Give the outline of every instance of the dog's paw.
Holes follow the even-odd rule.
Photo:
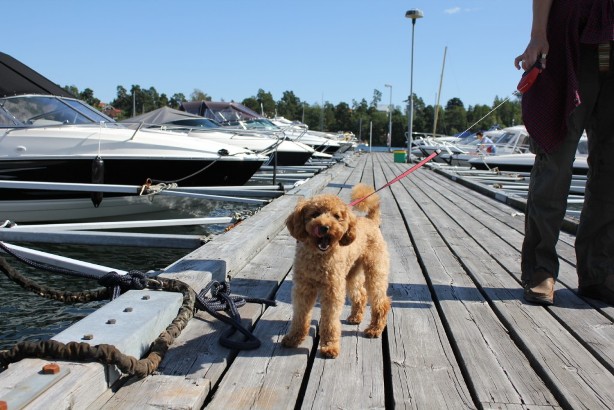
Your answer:
[[[355,325],[360,324],[363,318],[363,315],[355,314],[351,314],[353,315],[348,316],[347,321],[349,324],[353,324]]]
[[[320,350],[322,355],[327,358],[335,358],[339,355],[340,351],[340,347],[339,344],[329,343],[328,344],[321,346]]]
[[[299,335],[288,334],[283,337],[281,344],[285,347],[292,347],[290,348],[296,347],[304,340],[304,336],[302,337]]]
[[[380,337],[383,331],[384,330],[376,327],[369,326],[369,327],[365,329],[364,333],[366,337],[371,338],[376,338]]]

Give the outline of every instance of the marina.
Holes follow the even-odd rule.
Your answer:
[[[341,356],[326,360],[318,350],[318,306],[314,313],[309,337],[297,348],[285,348],[280,345],[291,318],[292,267],[295,244],[283,222],[300,199],[322,193],[335,194],[348,203],[351,188],[361,181],[379,189],[408,170],[412,164],[394,162],[392,152],[355,153],[328,167],[321,168],[301,184],[296,184],[239,224],[168,265],[157,277],[162,281],[173,279],[186,284],[197,293],[214,281],[230,283],[230,294],[276,301],[276,306],[250,302],[238,308],[242,324],[253,332],[259,347],[248,349],[227,348],[219,342],[227,341],[229,324],[199,308],[171,343],[155,371],[143,376],[119,371],[115,366],[94,361],[70,361],[47,358],[25,358],[10,364],[0,375],[0,398],[9,408],[46,409],[119,409],[148,408],[188,409],[341,408],[491,408],[524,409],[532,408],[600,409],[614,408],[614,307],[578,295],[573,242],[577,219],[567,216],[558,246],[561,265],[554,306],[544,307],[525,303],[520,282],[520,251],[524,229],[524,199],[517,189],[502,189],[483,181],[490,171],[462,174],[432,163],[379,191],[382,202],[382,231],[389,248],[391,263],[388,293],[393,300],[387,328],[381,338],[369,339],[362,334],[369,317],[360,325],[351,325],[345,320],[351,308],[347,304],[342,319]],[[154,340],[165,330],[183,304],[181,294],[152,289],[128,291],[52,338],[59,342],[87,342],[92,345],[112,344],[125,354],[140,358],[146,355]],[[58,363],[57,373],[42,375],[41,368]],[[241,342],[241,334],[229,338]]]

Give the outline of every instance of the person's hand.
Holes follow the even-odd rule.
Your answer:
[[[532,37],[528,45],[523,53],[515,58],[514,64],[517,69],[521,68],[526,71],[532,67],[539,58],[543,69],[546,69],[546,59],[549,48],[549,45],[546,36],[545,36]]]

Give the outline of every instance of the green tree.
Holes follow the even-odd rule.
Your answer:
[[[71,94],[76,98],[78,98],[79,94],[79,91],[77,87],[73,85],[69,86],[67,85],[63,87],[63,89]]]
[[[116,89],[117,92],[116,97],[111,103],[113,107],[122,111],[122,113],[118,119],[128,118],[132,116],[133,97],[131,93],[124,87],[120,85]]]
[[[195,88],[191,94],[190,95],[190,101],[210,101],[213,99],[203,91],[199,89]]]
[[[159,99],[159,108],[162,107],[168,107],[169,105],[169,100],[165,93],[161,93]]]
[[[317,104],[313,105],[305,104],[304,109],[304,123],[311,129],[319,129],[320,124],[321,112],[321,107]]]
[[[322,118],[320,126],[318,129],[325,132],[337,132],[336,125],[335,110],[335,106],[331,103],[327,101],[323,106]]]
[[[463,102],[458,98],[451,98],[448,102],[444,111],[445,122],[442,130],[445,135],[453,135],[465,130],[467,126],[467,114]]]
[[[172,108],[178,109],[180,107],[181,103],[187,101],[185,96],[181,93],[174,93],[169,101],[168,105]]]
[[[377,107],[382,100],[382,92],[374,88],[372,100],[370,106],[373,107]]]
[[[521,117],[521,109],[519,100],[515,99],[514,101],[508,100],[503,100],[496,96],[493,103],[493,107],[499,106],[495,112],[495,118],[498,124],[504,127],[510,126],[518,124]]]
[[[342,102],[335,106],[334,113],[335,121],[334,128],[336,131],[340,131],[351,130],[354,122],[352,119],[352,111],[347,103]]]
[[[414,107],[413,124],[413,132],[422,132],[427,133],[432,131],[434,117],[433,116],[433,106],[426,106],[422,98],[419,97],[414,94],[413,103]],[[402,130],[401,135],[403,143],[402,145],[406,144],[406,136],[408,129],[408,122],[409,120],[408,115],[409,105],[405,105],[402,115],[404,119],[398,123],[402,124]],[[393,124],[393,140],[394,138],[394,122]]]
[[[275,101],[270,92],[259,89],[257,95],[243,99],[242,104],[251,109],[268,117],[280,115],[292,120],[301,120],[311,129],[331,132],[350,131],[363,140],[367,140],[371,124],[375,144],[384,145],[388,129],[387,113],[378,111],[377,108],[382,99],[382,93],[374,88],[371,104],[366,99],[352,100],[351,105],[341,101],[335,106],[329,102],[311,105],[303,101],[290,90],[285,91],[279,101]],[[455,97],[449,100],[445,108],[438,106],[438,120],[436,133],[451,134],[463,131],[470,127],[469,131],[474,132],[480,129],[488,129],[495,125],[504,127],[522,123],[521,107],[519,98],[502,99],[496,96],[492,106],[484,105],[469,106],[466,110],[461,99]],[[132,85],[129,91],[121,85],[117,87],[117,97],[109,104],[122,111],[119,120],[164,106],[179,108],[180,104],[187,100],[183,93],[174,93],[170,98],[165,94],[159,94],[153,86],[145,89],[138,85]],[[435,106],[426,106],[421,97],[414,94],[413,132],[433,133]],[[394,107],[392,111],[392,146],[405,146],[408,123],[408,106]],[[94,91],[88,88],[80,92],[76,86],[63,86],[66,91],[96,107],[100,101],[94,96]],[[189,97],[193,100],[211,100],[210,96],[196,88]]]
[[[293,121],[302,120],[302,113],[304,107],[300,99],[295,96],[294,92],[290,91],[284,91],[280,100],[276,105],[276,111],[278,116],[281,116]]]
[[[493,116],[488,114],[492,108],[486,105],[476,105],[469,108],[467,113],[468,127],[470,127],[469,132],[476,132],[479,130],[492,128],[491,127],[498,122]]]
[[[241,104],[250,109],[257,112],[260,112],[260,105],[258,100],[256,97],[252,96],[252,97],[247,98],[242,101]]]
[[[258,100],[259,106],[255,111],[263,115],[268,118],[273,118],[275,115],[276,104],[270,92],[266,92],[262,89],[259,89],[256,98]]]

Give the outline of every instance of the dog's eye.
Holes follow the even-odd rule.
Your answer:
[[[314,212],[310,214],[310,219],[314,219],[321,215],[321,213],[319,212]]]
[[[339,220],[337,221],[341,221],[343,220],[341,215],[339,214],[334,214],[335,219]]]

